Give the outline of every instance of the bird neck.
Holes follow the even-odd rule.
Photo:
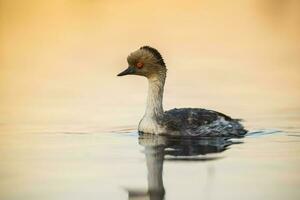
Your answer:
[[[150,118],[156,118],[163,115],[163,104],[162,106],[164,87],[166,75],[165,73],[160,73],[160,74],[149,77],[148,78],[149,85],[148,86],[148,90],[147,105],[145,115],[145,117]]]

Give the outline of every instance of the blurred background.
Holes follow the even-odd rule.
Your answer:
[[[175,156],[165,160],[163,178],[166,191],[166,199],[273,199],[299,199],[300,103],[300,0],[186,0],[182,1],[160,0],[143,1],[135,0],[0,0],[0,186],[0,199],[7,200],[28,199],[32,200],[101,199],[133,199],[132,194],[149,194],[147,178],[150,169],[163,165],[163,157],[147,167],[147,154],[135,130],[144,112],[147,92],[147,81],[143,77],[131,76],[119,78],[115,75],[127,67],[127,55],[145,44],[158,49],[164,57],[168,70],[164,99],[165,110],[177,107],[200,107],[216,110],[244,120],[243,124],[252,132],[246,137],[235,142],[222,143],[215,154],[203,155],[191,161],[176,161]],[[192,146],[188,146],[188,152],[193,152]],[[208,142],[203,148],[211,149]]]
[[[249,123],[263,115],[271,115],[275,112],[284,114],[288,110],[299,110],[300,103],[300,36],[300,2],[296,0],[224,0],[146,1],[130,0],[126,1],[116,0],[55,0],[51,1],[31,0],[0,0],[0,121],[2,128],[9,129],[29,128],[38,130],[42,129],[103,130],[127,126],[135,126],[143,114],[148,83],[140,77],[130,77],[120,78],[115,75],[127,66],[126,58],[129,53],[144,45],[149,45],[158,49],[165,59],[168,69],[165,96],[165,109],[176,107],[202,107],[219,110],[235,117],[244,118]]]

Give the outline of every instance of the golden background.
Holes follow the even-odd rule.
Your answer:
[[[118,79],[115,75],[127,66],[126,59],[128,54],[143,45],[149,45],[158,49],[165,59],[169,70],[166,88],[165,102],[166,108],[186,106],[207,107],[224,111],[247,118],[248,114],[242,114],[240,110],[246,110],[253,114],[265,110],[295,109],[300,106],[300,54],[300,2],[296,0],[246,0],[154,1],[56,0],[52,1],[32,0],[1,0],[0,13],[0,120],[3,126],[11,128],[19,124],[78,123],[95,124],[107,123],[111,126],[133,124],[141,117],[144,107],[146,91],[146,82],[136,77]]]

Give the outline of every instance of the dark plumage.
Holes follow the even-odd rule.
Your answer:
[[[132,75],[139,75],[147,78],[149,83],[148,92],[146,111],[138,126],[138,131],[141,133],[146,133],[179,136],[215,136],[238,137],[243,136],[247,132],[239,122],[238,120],[233,119],[228,116],[218,112],[214,111],[197,108],[190,108],[174,109],[164,112],[162,103],[164,87],[167,70],[164,60],[159,52],[154,48],[147,46],[143,46],[129,55],[127,59],[129,67],[117,76]]]
[[[186,108],[176,109],[177,108],[164,112],[163,116],[159,122],[162,126],[166,128],[168,132],[176,132],[172,135],[198,136],[243,136],[247,132],[239,122],[239,120],[234,119],[224,114],[215,111],[198,108]]]
[[[159,64],[165,67],[166,66],[163,58],[157,49],[154,48],[149,46],[143,46],[139,48],[142,50],[146,50],[152,54],[157,60]]]

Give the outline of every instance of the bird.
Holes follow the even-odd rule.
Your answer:
[[[200,108],[176,108],[166,111],[163,108],[163,96],[165,83],[167,72],[167,68],[164,59],[157,49],[149,46],[143,46],[128,55],[127,59],[128,67],[116,76],[135,75],[142,76],[148,78],[148,93],[145,113],[138,125],[138,133],[143,134],[168,135],[172,136],[203,137],[242,137],[248,132],[240,122],[240,119],[234,119],[226,115],[216,111]]]

